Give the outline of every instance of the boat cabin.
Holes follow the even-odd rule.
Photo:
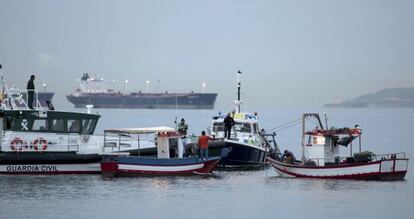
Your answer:
[[[235,124],[232,128],[231,139],[239,141],[245,143],[253,143],[259,141],[259,136],[260,132],[258,124],[258,119],[257,114],[245,113],[233,113],[233,117]],[[212,128],[210,131],[210,135],[212,135],[216,138],[224,138],[224,121],[225,115],[221,115],[213,117],[213,121]]]
[[[308,162],[309,165],[324,166],[330,164],[337,164],[341,162],[340,153],[340,146],[350,147],[350,155],[352,158],[352,141],[355,139],[360,137],[362,133],[360,128],[357,126],[354,128],[344,128],[336,129],[338,128],[325,129],[320,119],[318,114],[304,114],[303,118],[305,122],[305,120],[311,117],[316,118],[319,126],[309,131],[305,131],[305,123],[303,123],[303,141],[302,143],[303,147],[302,162]],[[359,152],[361,152],[361,143],[359,140]]]
[[[72,112],[49,111],[31,110],[2,110],[0,113],[0,129],[3,131],[28,132],[51,133],[68,133],[66,134],[75,133],[85,135],[91,135],[93,134],[100,116],[95,114],[80,113]]]
[[[140,152],[142,148],[144,142],[148,142],[148,139],[153,139],[153,143],[156,147],[157,153],[157,158],[175,158],[173,157],[183,158],[184,152],[184,148],[181,139],[181,134],[174,129],[170,127],[150,127],[146,128],[126,128],[112,129],[104,130],[104,142],[105,147],[120,147],[123,142],[136,140],[138,147],[138,156],[141,156]],[[149,134],[152,137],[148,138]]]

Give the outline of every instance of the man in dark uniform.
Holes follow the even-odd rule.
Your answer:
[[[231,116],[231,113],[228,113],[224,120],[224,128],[225,134],[224,138],[226,138],[226,136],[229,140],[230,138],[231,133],[231,129],[235,124],[234,120]]]
[[[35,76],[33,75],[31,75],[30,79],[27,84],[28,100],[28,107],[31,109],[33,109],[33,99],[35,87],[34,84]]]

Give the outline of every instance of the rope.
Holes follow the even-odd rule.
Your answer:
[[[301,123],[301,119],[298,119],[282,124],[271,129],[266,130],[270,132],[272,131],[276,132],[279,131],[295,126],[296,126],[296,125]]]

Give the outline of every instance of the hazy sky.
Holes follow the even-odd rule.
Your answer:
[[[232,106],[227,103],[235,97],[235,74],[239,69],[243,71],[243,96],[249,108],[268,106],[275,107],[298,105],[321,105],[332,100],[336,97],[349,98],[388,87],[414,87],[414,1],[410,0],[255,0],[206,0],[90,1],[82,0],[55,1],[37,1],[0,0],[0,61],[8,83],[24,87],[31,73],[37,75],[36,85],[39,89],[42,83],[47,83],[48,89],[56,92],[55,105],[66,103],[65,95],[73,91],[82,72],[94,72],[108,81],[129,79],[128,90],[145,90],[145,80],[151,80],[151,90],[188,91],[201,91],[202,82],[207,81],[207,91],[219,92],[218,107]],[[119,81],[117,87],[123,88]]]

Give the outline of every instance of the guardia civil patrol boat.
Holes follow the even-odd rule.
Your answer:
[[[34,105],[34,109],[30,109],[23,97],[21,90],[13,89],[8,88],[2,75],[1,78],[4,93],[0,94],[1,103],[0,108],[0,174],[49,174],[72,173],[100,173],[100,167],[99,163],[102,159],[102,155],[106,153],[112,153],[117,145],[103,145],[104,140],[102,136],[94,135],[95,128],[100,117],[98,114],[60,111],[55,111],[51,104],[46,108],[41,105],[38,100]],[[119,150],[130,150],[132,146],[126,147],[127,144],[123,143]]]
[[[226,140],[224,132],[224,122],[225,114],[219,114],[218,116],[214,116],[212,122],[212,127],[209,134],[216,139],[222,139],[224,140],[213,141],[209,143],[209,150],[212,155],[218,155],[223,148],[228,148],[231,152],[219,162],[219,166],[227,168],[254,168],[262,166],[265,164],[265,159],[267,152],[272,149],[261,132],[259,128],[258,116],[257,113],[243,112],[240,111],[240,107],[242,102],[240,98],[241,84],[240,78],[241,74],[240,70],[237,74],[237,93],[238,99],[234,101],[235,109],[231,114],[236,124],[232,128],[230,138]]]

